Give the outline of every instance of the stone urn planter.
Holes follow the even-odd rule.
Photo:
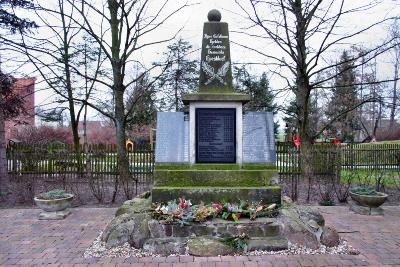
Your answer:
[[[53,220],[56,219],[63,219],[71,213],[68,209],[71,206],[74,195],[67,193],[62,190],[52,190],[54,191],[45,192],[34,198],[35,203],[38,207],[44,211],[39,215],[39,219]]]
[[[360,214],[367,215],[383,215],[383,209],[379,207],[385,202],[388,196],[387,194],[379,192],[370,189],[356,188],[358,189],[353,189],[348,192],[352,200],[350,203],[350,209]]]

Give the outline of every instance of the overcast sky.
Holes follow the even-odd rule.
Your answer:
[[[281,52],[277,49],[276,45],[272,45],[268,42],[256,40],[245,35],[236,33],[248,25],[249,21],[245,19],[244,14],[233,0],[212,0],[198,1],[192,0],[193,5],[185,9],[165,23],[160,31],[148,36],[148,40],[161,39],[168,38],[174,35],[178,29],[183,28],[179,34],[182,38],[188,41],[193,45],[195,49],[201,46],[203,24],[207,19],[207,15],[208,11],[215,8],[221,11],[222,15],[222,21],[229,23],[231,46],[231,58],[233,63],[266,63],[265,58],[255,53],[238,46],[232,43],[238,43],[258,49],[262,51],[279,57]],[[400,14],[399,10],[400,6],[399,1],[385,0],[383,3],[371,10],[344,18],[338,30],[339,33],[350,32],[377,20],[381,18]],[[367,46],[382,40],[386,37],[386,30],[383,26],[372,29],[368,34],[360,36],[351,41],[359,45],[363,45]],[[166,48],[167,43],[155,46],[149,47],[135,56],[147,64],[158,60]],[[385,78],[392,75],[391,65],[386,63],[390,60],[386,57],[382,57],[378,59],[379,63],[379,75]],[[36,104],[44,104],[48,101],[53,92],[47,91],[45,92],[41,91],[36,94]],[[268,65],[260,66],[251,67],[255,73],[259,73],[270,70]],[[282,82],[277,79],[277,77],[271,76],[271,86],[276,89],[282,86]],[[180,0],[171,0],[167,11],[173,9],[179,3],[184,2]],[[367,1],[353,1],[349,0],[345,2],[347,8]],[[33,68],[26,66],[21,71],[27,73]],[[193,56],[198,59],[200,58],[200,50]],[[268,10],[263,10],[262,15],[269,16]],[[38,81],[37,89],[41,89],[40,77]],[[240,3],[246,4],[248,0],[240,0]],[[282,103],[286,98],[281,98],[277,101]],[[157,5],[157,0],[153,0],[154,4]],[[48,0],[48,4],[55,2]],[[347,44],[347,48],[351,45]],[[263,33],[259,31],[256,33]]]

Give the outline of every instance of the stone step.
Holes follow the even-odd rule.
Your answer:
[[[285,237],[279,236],[275,236],[273,237],[260,237],[250,238],[247,242],[247,250],[249,251],[260,250],[275,251],[284,250],[288,248],[288,241]]]
[[[152,203],[166,203],[169,201],[180,198],[190,199],[195,204],[202,202],[205,203],[219,203],[223,201],[233,203],[238,203],[242,200],[247,201],[261,202],[263,204],[275,203],[280,204],[281,202],[281,188],[278,186],[242,187],[168,187],[154,186],[152,190]]]
[[[221,243],[221,239],[208,236],[204,236],[200,237],[175,237],[151,238],[146,240],[143,246],[144,250],[151,253],[164,255],[167,254],[178,254],[183,255],[187,253],[197,256],[212,256],[233,254],[238,251],[238,250]],[[247,251],[261,250],[274,251],[284,250],[288,248],[288,241],[285,237],[278,236],[272,237],[255,237],[247,240]],[[197,241],[198,245],[194,245]]]
[[[216,237],[231,236],[237,236],[243,234],[245,234],[250,237],[271,237],[280,235],[280,225],[277,223],[275,218],[259,218],[254,221],[245,218],[237,222],[228,221],[220,219],[214,219],[201,224],[199,223],[193,223],[189,225],[169,224],[164,224],[156,220],[151,220],[149,223],[150,236],[153,238],[180,237],[212,236]]]
[[[200,170],[187,169],[183,170],[172,170],[156,169],[154,172],[154,176],[155,186],[183,187],[188,186],[210,186],[231,187],[236,186],[249,187],[268,186],[271,178],[278,176],[277,171],[269,169],[259,170]]]

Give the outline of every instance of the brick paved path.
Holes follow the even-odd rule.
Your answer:
[[[334,225],[350,243],[362,253],[358,255],[314,255],[292,256],[248,256],[237,257],[229,256],[204,258],[188,256],[152,258],[122,258],[86,259],[82,257],[84,251],[113,216],[115,209],[109,208],[75,208],[70,216],[62,221],[41,221],[37,220],[40,209],[6,209],[0,210],[0,266],[40,266],[44,265],[59,266],[153,266],[161,267],[166,266],[208,266],[212,267],[233,266],[350,266],[360,265],[381,266],[400,266],[400,207],[385,207],[385,217],[369,217],[352,214],[347,207],[323,207],[319,208],[325,217],[328,225]]]

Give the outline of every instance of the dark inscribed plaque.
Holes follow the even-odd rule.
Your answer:
[[[236,163],[235,134],[235,129],[236,109],[224,108],[196,108],[196,162],[201,163]]]

